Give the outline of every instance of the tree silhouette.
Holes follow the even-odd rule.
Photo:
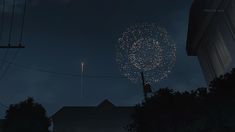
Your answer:
[[[50,119],[46,116],[46,112],[44,108],[39,104],[34,102],[33,98],[28,98],[28,99],[24,101],[17,104],[11,105],[7,111],[6,112],[5,121],[3,127],[4,132],[49,132],[48,127],[49,129],[50,123]]]
[[[218,78],[211,82],[209,88],[199,88],[196,90],[189,92],[188,91],[182,92],[175,91],[171,89],[167,88],[159,89],[153,96],[149,98],[144,102],[136,106],[136,112],[132,116],[133,122],[127,126],[127,129],[132,132],[192,132],[235,132],[235,68],[232,72]]]

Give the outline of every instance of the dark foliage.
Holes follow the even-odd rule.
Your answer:
[[[141,104],[136,106],[136,111],[133,115],[134,120],[132,124],[128,125],[127,129],[132,132],[235,132],[235,69],[231,73],[227,74],[216,79],[210,84],[209,88],[199,88],[195,91],[187,92],[177,92],[168,88],[164,88],[157,91],[153,96],[148,98],[145,102]]]
[[[28,98],[28,99],[24,101],[17,104],[11,105],[7,111],[6,112],[5,120],[3,128],[4,132],[49,132],[48,129],[50,125],[50,119],[46,116],[46,112],[44,108],[40,104],[33,102],[35,101],[31,98]]]

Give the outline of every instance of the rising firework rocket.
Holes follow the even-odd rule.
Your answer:
[[[83,80],[84,66],[84,62],[81,62],[81,97],[83,97],[83,91],[84,93],[83,86]]]

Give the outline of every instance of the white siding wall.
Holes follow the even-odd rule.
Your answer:
[[[206,44],[202,45],[201,46],[199,49],[197,55],[198,53],[198,58],[204,74],[206,81],[209,82],[216,76],[214,70],[214,69],[211,62],[210,57],[208,53],[208,49]]]
[[[233,63],[232,62],[233,58],[232,54],[234,54],[235,52],[235,48],[231,49],[232,46],[234,41],[230,41],[228,38],[224,39],[224,34],[230,34],[231,36],[231,33],[227,33],[230,31],[228,30],[219,30],[219,28],[213,27],[217,30],[211,30],[211,32],[208,31],[208,33],[206,37],[205,35],[203,41],[201,41],[201,43],[197,53],[200,63],[204,73],[206,79],[208,83],[214,79],[215,77],[219,77],[221,75],[225,74],[225,73],[230,71],[233,66],[232,67]],[[220,25],[220,27],[225,28],[226,28],[226,25]],[[229,35],[225,36],[228,37],[228,36]]]

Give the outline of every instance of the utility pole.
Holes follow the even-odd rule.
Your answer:
[[[144,97],[145,101],[147,100],[147,93],[145,89],[145,82],[144,73],[142,71],[141,74],[143,88]]]

